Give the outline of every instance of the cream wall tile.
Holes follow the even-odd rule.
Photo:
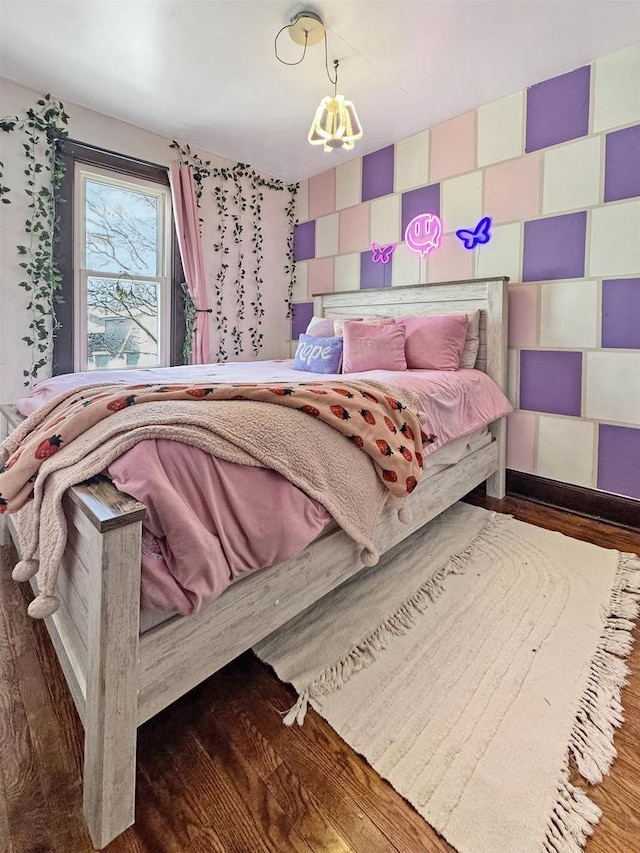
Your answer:
[[[585,417],[602,420],[640,425],[640,353],[587,352],[586,400]]]
[[[615,275],[636,274],[640,268],[640,199],[631,202],[610,204],[605,207],[596,208],[591,211],[591,239],[589,269],[589,275],[595,277],[610,277]]]
[[[595,73],[593,131],[594,132],[640,121],[640,43],[599,59],[595,64]]]
[[[522,91],[485,105],[478,110],[478,166],[490,164],[521,155],[524,151],[524,127],[523,118],[525,93]]]
[[[524,411],[515,411],[507,417],[507,467],[517,471],[532,473],[534,469],[535,448],[537,428],[537,415],[533,413]]]
[[[339,210],[361,203],[362,158],[358,158],[341,165],[336,168],[336,209]]]
[[[392,282],[392,286],[399,286],[417,284],[421,282],[420,273],[420,255],[410,249],[403,243],[397,245],[396,249],[393,255]]]
[[[429,182],[428,168],[429,164],[429,131],[426,130],[413,136],[401,140],[395,144],[395,191],[399,192],[424,185]]]
[[[360,275],[360,253],[356,252],[338,256],[335,258],[334,275],[334,291],[346,291],[359,289]]]
[[[547,150],[544,159],[543,212],[548,213],[587,207],[598,204],[600,197],[601,149],[601,138],[598,136]]]
[[[300,180],[300,186],[296,195],[296,217],[301,222],[307,221],[309,219],[308,206],[308,179]]]
[[[538,423],[538,436],[535,472],[539,476],[587,487],[594,487],[594,448],[596,425],[591,422],[578,420],[574,418],[552,417],[540,415]]]
[[[401,237],[400,233],[401,227],[401,195],[389,195],[372,201],[370,205],[370,233],[371,241],[383,245],[399,241]]]
[[[292,359],[296,357],[295,356],[299,343],[299,341],[292,341],[289,346],[290,350],[289,349],[290,355],[288,356]]]
[[[339,215],[336,213],[316,219],[316,257],[320,257],[338,254],[339,236]]]
[[[540,346],[545,347],[597,347],[597,341],[599,316],[598,305],[598,287],[596,282],[587,281],[557,282],[541,285],[540,290],[541,296]]]
[[[509,276],[511,282],[519,282],[521,278],[521,225],[516,223],[492,227],[491,232],[492,236],[490,241],[474,250],[477,254],[476,275],[481,278],[496,276]]]
[[[518,404],[518,400],[519,396],[518,391],[519,353],[519,349],[508,349],[507,360],[507,396],[512,406],[516,408]]]
[[[482,182],[483,174],[480,170],[469,174],[443,181],[441,185],[441,216],[444,233],[450,233],[462,228],[471,229],[475,227],[482,214]]]
[[[308,298],[308,262],[306,261],[296,263],[296,282],[293,289],[293,302],[305,302]]]

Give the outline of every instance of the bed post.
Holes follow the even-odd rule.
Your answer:
[[[506,277],[501,280],[487,282],[487,363],[486,372],[495,381],[505,394],[507,393],[507,306],[508,293],[507,284],[509,279]],[[486,482],[486,491],[488,496],[500,499],[505,498],[506,486],[506,418],[502,417],[490,427],[497,446],[498,470]]]
[[[101,849],[134,822],[137,716],[137,693],[141,539],[142,521],[102,531],[92,528],[90,538],[90,550],[87,646],[88,659],[86,693],[83,807],[91,838],[96,849]]]

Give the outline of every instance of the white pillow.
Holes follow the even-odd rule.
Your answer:
[[[474,368],[476,363],[478,353],[480,344],[479,330],[480,320],[480,309],[471,312],[467,312],[468,321],[466,337],[464,348],[460,360],[459,368]]]

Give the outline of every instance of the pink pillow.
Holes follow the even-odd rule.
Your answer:
[[[398,318],[396,322],[405,326],[406,338],[406,360],[409,368],[417,368],[454,371],[458,369],[465,344],[468,321],[467,314],[448,314]]]
[[[377,369],[399,371],[408,369],[405,354],[405,328],[401,323],[387,324],[376,324],[348,321],[343,326],[344,347],[343,352],[343,373],[359,372]]]

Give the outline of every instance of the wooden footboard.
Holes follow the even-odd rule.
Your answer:
[[[83,788],[84,813],[94,846],[101,849],[134,822],[136,734],[138,710],[137,706],[141,535],[145,506],[121,493],[105,478],[96,478],[89,482],[70,489],[63,502],[68,528],[67,543],[60,568],[56,590],[60,603],[59,608],[45,623],[85,730]],[[1,406],[1,437],[14,428],[21,418],[12,406]],[[19,554],[20,546],[14,517],[3,517],[4,536],[11,535]],[[37,577],[30,580],[34,592],[38,592]]]

